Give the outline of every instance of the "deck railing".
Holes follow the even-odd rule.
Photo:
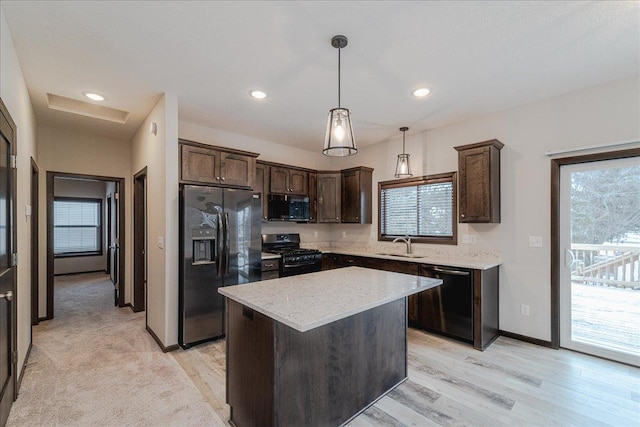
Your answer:
[[[640,290],[640,246],[604,245],[572,244],[571,249],[575,258],[571,268],[572,282],[634,289]]]

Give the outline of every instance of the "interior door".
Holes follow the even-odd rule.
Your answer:
[[[563,165],[560,172],[560,346],[567,348],[639,366],[640,360],[640,273],[640,157],[629,158]]]
[[[146,309],[146,274],[147,270],[146,261],[147,242],[146,207],[146,168],[134,176],[134,261],[134,280],[133,287],[134,291],[133,304],[133,312],[139,312]]]
[[[0,406],[0,425],[5,425],[15,396],[17,359],[15,351],[16,318],[15,301],[16,268],[13,261],[13,255],[16,251],[15,244],[14,224],[15,212],[15,173],[11,166],[11,157],[15,152],[15,125],[0,99],[0,263]]]
[[[112,245],[113,249],[109,252],[113,253],[111,265],[111,279],[114,284],[114,305],[118,307],[120,300],[120,289],[119,270],[120,266],[119,263],[120,257],[119,252],[120,248],[119,221],[119,213],[120,205],[119,200],[120,184],[115,181],[115,195],[112,203],[114,213],[112,217],[112,232],[115,236]]]

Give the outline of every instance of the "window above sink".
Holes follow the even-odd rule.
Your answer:
[[[389,181],[379,182],[379,221],[378,240],[390,241],[398,237],[410,236],[412,242],[421,243],[457,244],[457,197],[456,172],[447,173]],[[415,257],[410,254],[388,254],[381,255]]]

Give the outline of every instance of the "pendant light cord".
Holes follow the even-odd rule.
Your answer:
[[[402,153],[404,156],[405,152],[405,135],[406,131],[403,131],[403,151]]]
[[[341,85],[340,81],[341,81],[340,77],[341,71],[341,57],[340,52],[341,54],[341,48],[338,48],[338,108],[341,108]]]

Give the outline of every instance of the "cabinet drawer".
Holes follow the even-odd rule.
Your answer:
[[[264,277],[264,272],[273,271],[278,271],[279,269],[279,264],[280,260],[278,259],[265,259],[267,260],[262,260],[262,269],[263,275]]]

